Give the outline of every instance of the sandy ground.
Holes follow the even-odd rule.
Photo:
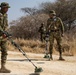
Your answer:
[[[53,55],[53,60],[49,61],[46,61],[48,60],[43,58],[44,56],[44,54],[38,54],[30,53],[26,53],[27,55],[38,68],[41,67],[42,67],[43,71],[44,72],[42,72],[38,75],[76,75],[76,56],[63,56],[65,59],[65,61],[60,61],[58,60],[59,56],[57,55]],[[9,51],[8,53],[8,57],[6,67],[11,70],[11,73],[9,74],[8,73],[6,74],[1,73],[0,75],[34,75],[33,72],[34,74],[35,67],[26,59],[27,58],[23,56],[22,53],[18,52]]]

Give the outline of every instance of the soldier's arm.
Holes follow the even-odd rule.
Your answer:
[[[0,36],[4,35],[3,34],[2,32],[3,30],[3,29],[1,25],[2,25],[2,21],[0,17]]]
[[[41,27],[39,27],[38,32],[41,32]]]
[[[3,28],[6,30],[8,29],[8,21],[7,14],[4,15],[6,20],[4,21],[6,21],[6,25],[4,25],[3,20],[1,18],[3,18],[1,13],[0,12],[0,30],[3,31]],[[4,26],[2,29],[2,24]]]
[[[6,32],[9,28],[8,27],[8,15],[6,13],[6,23],[5,30]]]
[[[50,20],[48,18],[47,23],[46,30],[48,33],[50,26],[49,28],[50,24]]]
[[[60,26],[62,34],[64,33],[64,26],[62,21],[59,17],[60,25]]]
[[[0,31],[3,31],[2,27],[1,24],[2,26],[2,21],[0,16]]]

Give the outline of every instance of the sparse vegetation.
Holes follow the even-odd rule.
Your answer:
[[[61,18],[64,24],[65,28],[65,33],[67,37],[70,36],[68,37],[74,36],[72,37],[76,38],[76,33],[75,35],[76,29],[76,0],[57,0],[57,1],[53,3],[49,2],[41,3],[39,6],[39,8],[27,8],[29,7],[21,8],[21,9],[25,14],[27,16],[24,16],[19,19],[15,21],[12,21],[10,24],[10,28],[9,32],[11,32],[13,36],[17,38],[32,39],[39,39],[39,35],[38,30],[42,22],[44,22],[44,26],[46,26],[48,17],[49,10],[55,10],[57,14],[57,16]]]
[[[45,43],[43,43],[38,40],[28,40],[20,39],[21,38],[13,40],[19,45],[20,45],[25,52],[39,53],[45,53]],[[62,45],[63,46],[65,51],[62,53],[66,54],[67,51],[67,55],[75,55],[76,53],[76,45],[75,47],[76,43],[76,40],[74,40],[71,42],[72,41],[65,43],[67,42],[63,41],[63,44],[67,45],[66,46]],[[12,51],[10,50],[14,51],[18,51],[16,47],[15,49],[14,45],[13,47],[9,41],[8,40],[8,45],[7,46],[8,50]],[[58,54],[56,53],[58,53],[55,47],[54,49],[54,53]],[[70,47],[69,50],[66,50],[66,47],[69,46]],[[69,54],[69,52],[70,52],[70,53]]]
[[[48,14],[49,10],[55,10],[57,14],[57,16],[59,16],[63,21],[65,29],[65,36],[63,38],[63,44],[68,44],[66,45],[70,46],[70,51],[74,56],[76,52],[75,50],[76,48],[75,44],[76,46],[76,0],[55,0],[57,1],[53,3],[49,2],[41,3],[39,6],[39,8],[27,8],[29,7],[21,8],[21,10],[27,15],[23,17],[22,17],[19,19],[11,22],[10,25],[9,33],[11,33],[13,37],[18,38],[14,40],[22,47],[24,51],[28,52],[43,53],[44,53],[45,47],[45,43],[41,43],[39,40],[39,35],[38,30],[42,22],[44,22],[44,26],[46,26],[48,17]],[[8,45],[8,49],[11,50],[15,50],[14,46],[13,48],[9,43]]]
[[[20,39],[21,38],[13,40],[19,45],[21,46],[23,50],[27,52],[40,53],[44,53],[45,45],[46,44],[42,43],[38,40],[28,40]],[[8,41],[7,47],[9,51],[10,50],[17,51],[17,47],[16,49],[13,45],[12,47],[12,44]]]

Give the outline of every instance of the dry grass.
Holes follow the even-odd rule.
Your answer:
[[[22,49],[26,52],[39,53],[44,53],[45,51],[45,43],[43,43],[38,40],[30,40],[18,39],[13,40],[19,45],[20,45]],[[64,38],[63,43],[64,44],[68,44],[70,47],[70,54],[72,55],[76,55],[76,40],[75,39],[72,41],[66,41]],[[7,46],[8,50],[17,51],[18,51],[16,47],[15,49],[14,45],[13,47],[9,41],[8,42]],[[54,52],[55,53],[57,53],[55,49]],[[68,52],[67,53],[68,55]]]
[[[38,53],[44,53],[45,46],[46,45],[38,40],[30,40],[18,39],[13,40],[15,41],[15,44],[16,42],[19,46],[20,44],[20,46],[23,50],[27,52]],[[17,50],[18,49],[13,46],[12,45],[9,41],[8,42],[7,46],[8,50],[17,51]]]

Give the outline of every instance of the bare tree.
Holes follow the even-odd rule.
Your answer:
[[[53,3],[49,2],[41,3],[39,6],[39,8],[26,8],[28,7],[24,8],[21,8],[21,10],[27,15],[23,17],[22,17],[19,19],[15,21],[12,21],[10,24],[11,27],[10,28],[11,31],[15,37],[26,38],[24,39],[28,38],[26,39],[34,38],[38,38],[39,37],[38,30],[42,22],[44,22],[44,23],[46,27],[46,24],[48,17],[49,10],[55,10],[57,14],[57,16],[58,16],[63,20],[64,24],[66,31],[65,29],[66,33],[68,30],[70,34],[71,32],[71,34],[76,31],[76,22],[74,25],[73,22],[75,21],[76,17],[76,0],[57,0],[57,1]],[[66,34],[68,35],[67,32]]]

